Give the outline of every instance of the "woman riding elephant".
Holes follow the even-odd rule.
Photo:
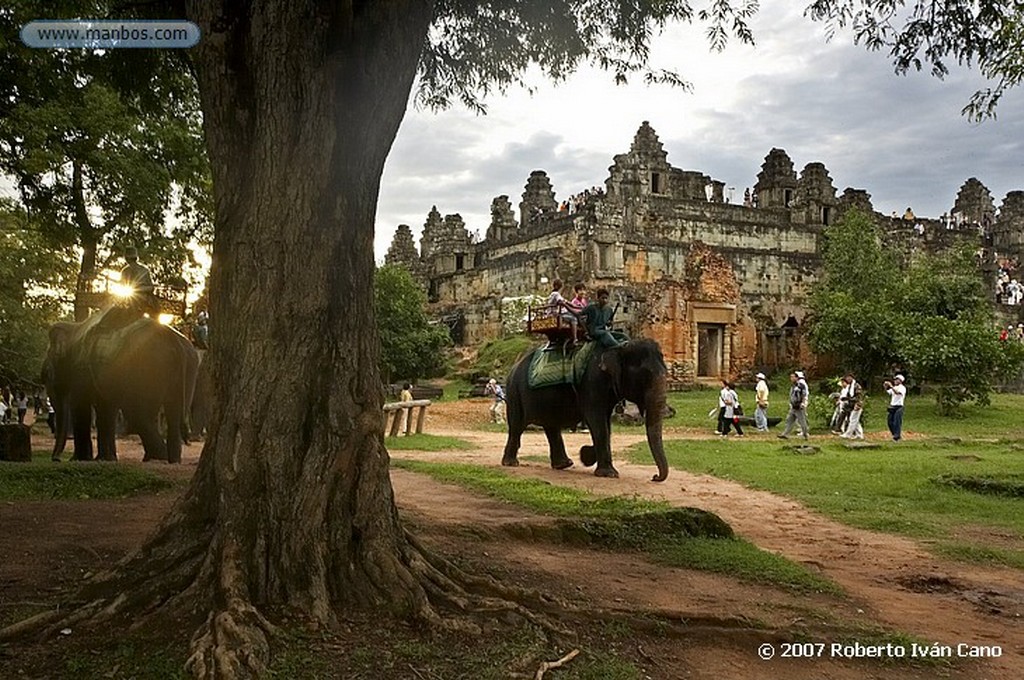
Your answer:
[[[74,436],[75,460],[91,460],[93,456],[91,433],[92,413],[95,409],[99,460],[116,460],[115,423],[118,410],[123,412],[130,427],[141,436],[145,452],[144,460],[156,459],[180,463],[182,441],[188,439],[186,414],[193,395],[198,367],[198,354],[189,341],[174,330],[148,318],[141,318],[125,325],[104,323],[109,308],[80,323],[56,323],[50,329],[50,343],[42,374],[56,414],[56,428],[53,460],[59,460],[64,448],[70,423]],[[158,418],[161,408],[165,414],[168,434],[165,442],[159,433]]]
[[[634,402],[645,417],[647,440],[658,471],[652,480],[664,481],[669,474],[662,441],[662,421],[666,403],[667,371],[659,346],[653,340],[640,340],[609,348],[596,347],[592,349],[578,381],[541,387],[530,387],[530,369],[540,348],[520,360],[510,374],[506,388],[509,431],[502,462],[505,466],[517,466],[522,432],[530,423],[543,427],[549,443],[552,468],[564,469],[574,465],[566,453],[561,431],[583,422],[589,427],[594,446],[583,446],[580,451],[581,462],[586,466],[597,463],[595,475],[605,477],[617,477],[618,473],[613,466],[610,446],[611,418],[615,405],[624,399]]]

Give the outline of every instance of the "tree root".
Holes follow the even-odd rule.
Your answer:
[[[576,657],[580,653],[580,649],[573,649],[573,650],[556,661],[552,662],[542,662],[536,673],[534,680],[542,680],[545,673],[550,670],[562,667]]]
[[[186,671],[198,678],[254,678],[263,676],[267,670],[270,657],[270,639],[278,630],[250,604],[235,600],[226,609],[211,613],[193,637],[191,644],[192,653],[186,663]]]
[[[186,671],[196,678],[222,679],[256,678],[266,674],[270,659],[270,639],[279,632],[251,603],[240,556],[242,551],[235,540],[225,539],[219,552],[219,564],[216,600],[225,604],[210,613],[192,638],[190,656],[185,665]]]
[[[559,640],[575,640],[575,633],[559,625],[550,617],[540,612],[556,612],[570,605],[556,601],[536,591],[506,586],[489,577],[478,577],[467,574],[448,561],[429,550],[413,535],[406,530],[406,538],[413,550],[411,567],[419,577],[431,603],[443,610],[459,612],[468,618],[449,619],[428,613],[425,617],[429,623],[443,628],[479,633],[481,628],[473,621],[480,616],[507,613],[517,615]]]

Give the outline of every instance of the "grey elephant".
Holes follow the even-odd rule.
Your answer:
[[[70,427],[74,437],[74,459],[92,460],[91,421],[95,410],[98,456],[100,460],[116,460],[115,422],[118,410],[122,410],[130,429],[140,434],[145,452],[144,460],[163,460],[179,464],[183,441],[189,441],[187,411],[194,393],[199,362],[198,354],[190,341],[174,330],[146,317],[125,322],[109,323],[113,317],[109,308],[80,323],[56,323],[49,331],[50,342],[42,374],[56,414],[53,460],[60,460]],[[162,409],[167,423],[167,441],[161,436],[158,424]]]
[[[506,386],[508,433],[502,465],[517,466],[522,433],[529,423],[542,426],[549,442],[551,467],[562,470],[574,464],[566,453],[561,431],[584,422],[590,430],[593,445],[580,448],[580,459],[585,466],[596,464],[595,475],[605,477],[617,477],[618,473],[612,464],[610,441],[612,412],[622,398],[636,403],[645,419],[648,444],[658,470],[652,481],[664,481],[669,473],[662,440],[662,429],[667,387],[667,369],[659,346],[653,340],[638,340],[613,348],[604,349],[591,342],[585,348],[586,356],[577,356],[574,363],[562,371],[576,374],[579,379],[541,387],[531,387],[530,373],[546,358],[538,355],[546,350],[538,349],[522,358],[512,370]]]

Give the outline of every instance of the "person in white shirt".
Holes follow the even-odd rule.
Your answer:
[[[755,376],[758,380],[755,388],[756,400],[756,407],[754,416],[756,428],[760,432],[768,432],[767,412],[769,395],[769,388],[767,383],[765,374],[759,373]]]
[[[894,377],[892,382],[886,380],[883,384],[890,397],[890,403],[887,418],[888,428],[892,436],[893,441],[900,441],[902,437],[902,426],[906,389],[904,385],[904,376],[898,374]]]

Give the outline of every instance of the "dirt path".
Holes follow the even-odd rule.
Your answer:
[[[967,564],[936,558],[913,540],[849,527],[817,514],[793,500],[717,478],[673,470],[670,480],[661,486],[648,481],[654,467],[615,462],[622,476],[617,480],[599,479],[580,467],[558,472],[533,457],[547,455],[546,441],[541,433],[525,434],[519,467],[516,472],[601,495],[637,495],[664,500],[674,505],[691,505],[715,512],[732,525],[738,533],[759,546],[816,569],[841,585],[850,594],[850,606],[837,612],[849,620],[881,624],[939,644],[999,645],[1003,657],[984,661],[974,677],[1013,678],[1024,676],[1024,579],[1018,570]],[[672,588],[675,593],[691,591],[689,596],[658,597],[639,586],[626,599],[636,596],[657,607],[677,607],[683,612],[741,611],[750,616],[765,616],[765,610],[783,612],[801,605],[767,598],[765,607],[736,609],[736,599],[749,602],[739,585],[701,582],[699,588]],[[457,460],[499,467],[505,434],[466,431],[437,432],[473,442],[473,451],[434,453],[397,451],[392,455],[438,460]],[[416,504],[416,511],[437,520],[450,521],[453,500],[437,501],[439,489],[429,490],[434,503],[417,504],[411,488],[395,476],[396,493],[400,506]],[[615,434],[615,451],[643,439],[642,434]],[[586,435],[565,435],[570,453],[589,440]],[[474,521],[490,522],[490,515],[480,513]],[[692,590],[708,595],[695,600]],[[616,591],[614,582],[605,585],[609,591]],[[444,510],[430,511],[430,506],[444,506]],[[776,625],[780,616],[767,616]],[[704,577],[719,583],[723,577]],[[688,582],[701,576],[688,574]],[[544,562],[534,555],[533,564]]]
[[[845,588],[850,598],[802,594],[749,584],[724,576],[651,564],[639,556],[515,540],[502,531],[507,524],[544,521],[525,510],[397,469],[391,474],[400,511],[426,540],[479,571],[552,592],[569,600],[613,610],[674,612],[681,620],[702,623],[687,637],[666,639],[658,649],[637,649],[636,654],[650,661],[652,679],[785,677],[798,679],[913,678],[945,677],[1000,680],[1024,676],[1024,589],[1020,572],[955,563],[934,558],[914,541],[847,527],[819,515],[793,501],[716,478],[673,471],[669,481],[659,486],[648,481],[653,467],[617,462],[621,479],[601,480],[579,467],[557,473],[546,465],[547,446],[542,432],[525,434],[520,467],[514,472],[603,495],[638,495],[716,511],[746,539],[821,571]],[[177,492],[116,501],[0,502],[0,607],[10,608],[48,599],[94,570],[110,564],[140,544],[168,510]],[[915,667],[833,659],[760,660],[756,653],[760,643],[802,639],[805,630],[820,632],[837,623],[843,626],[882,624],[929,642],[1001,645],[1003,657],[942,667]],[[471,441],[473,450],[433,453],[395,450],[393,457],[470,462],[498,467],[505,438],[503,433],[440,428],[445,418],[466,421],[465,403],[442,409],[428,430]],[[184,465],[148,467],[180,479],[191,475],[202,447],[195,445],[184,451]],[[137,444],[120,442],[121,464],[135,465],[142,454]],[[642,433],[615,433],[616,451],[643,439]],[[569,451],[590,440],[586,434],[566,434]]]

